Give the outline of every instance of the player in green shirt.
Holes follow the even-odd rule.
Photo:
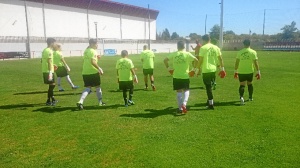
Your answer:
[[[259,80],[261,76],[258,63],[258,59],[256,51],[250,48],[250,40],[247,39],[243,41],[244,47],[243,49],[239,51],[236,58],[235,67],[235,71],[234,78],[238,78],[240,83],[239,92],[241,105],[244,105],[244,100],[243,96],[245,87],[247,83],[249,95],[249,101],[253,101],[253,96],[252,98],[253,92],[253,87],[252,83],[253,79],[254,65],[257,71],[257,72],[255,77]]]
[[[152,89],[154,92],[156,89],[156,88],[154,84],[154,78],[153,74],[154,66],[154,58],[155,56],[153,51],[149,50],[147,45],[144,45],[143,48],[143,50],[140,56],[141,60],[143,64],[143,70],[145,86],[145,90],[149,89],[148,88],[148,75],[150,80]]]
[[[61,87],[61,79],[62,77],[66,77],[68,83],[71,85],[72,89],[76,89],[80,87],[74,85],[68,73],[69,71],[70,73],[70,69],[65,60],[62,54],[61,49],[61,44],[56,44],[55,46],[54,44],[53,60],[54,64],[57,68],[55,72],[57,76],[57,83],[60,92],[65,90]]]
[[[123,94],[123,98],[125,103],[125,107],[127,107],[129,105],[133,105],[135,104],[132,99],[133,95],[133,91],[134,85],[133,87],[133,82],[134,80],[137,84],[138,82],[138,80],[134,70],[134,64],[133,64],[131,59],[128,58],[128,54],[127,50],[122,50],[121,55],[122,58],[117,61],[116,65],[118,82],[119,82],[119,89],[122,90]],[[129,90],[129,99],[127,99],[127,90]]]
[[[222,57],[220,49],[217,46],[210,43],[210,36],[205,34],[202,38],[204,44],[200,49],[199,56],[199,60],[197,68],[199,68],[202,73],[203,82],[204,82],[208,99],[207,102],[207,109],[214,109],[213,98],[212,87],[215,82],[216,74],[218,63],[218,61],[220,66],[221,66],[219,75],[222,79],[226,76],[226,72],[225,71]]]
[[[91,91],[91,87],[96,87],[96,92],[99,104],[99,106],[102,106],[106,104],[102,101],[102,93],[100,85],[101,83],[100,75],[103,75],[103,71],[98,65],[98,55],[96,50],[98,47],[97,40],[95,39],[90,39],[89,41],[89,45],[85,51],[84,50],[84,54],[83,59],[84,59],[83,66],[82,74],[84,82],[85,89],[82,93],[80,100],[77,102],[77,106],[79,110],[83,110],[83,104],[84,100]]]
[[[41,61],[42,65],[42,70],[44,83],[49,85],[48,90],[46,105],[53,106],[55,105],[57,101],[55,100],[53,91],[55,87],[55,82],[53,74],[54,73],[53,58],[53,47],[55,44],[56,40],[53,38],[47,38],[47,48],[44,49],[42,53],[42,57]]]
[[[183,114],[187,113],[187,109],[186,106],[188,101],[189,95],[189,82],[190,84],[189,75],[189,68],[190,64],[194,61],[194,68],[197,63],[198,59],[190,53],[185,51],[184,52],[185,44],[182,40],[177,43],[177,47],[178,51],[170,54],[168,57],[164,59],[164,63],[166,67],[170,70],[169,63],[170,62],[174,71],[173,72],[173,89],[177,91],[177,101],[179,113]]]

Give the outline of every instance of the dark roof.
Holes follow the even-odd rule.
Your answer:
[[[144,8],[136,6],[121,3],[115,2],[108,0],[45,0],[45,4],[57,5],[62,6],[77,8],[83,9],[87,9],[89,5],[89,10],[99,11],[104,12],[117,14],[121,14],[131,16],[143,18],[148,18],[148,12],[150,13],[150,18],[156,20],[157,17],[160,11],[151,9],[148,11],[148,8]],[[43,3],[44,0],[26,0],[32,2]]]

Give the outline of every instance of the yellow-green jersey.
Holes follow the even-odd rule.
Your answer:
[[[154,69],[154,58],[155,56],[153,51],[149,50],[144,50],[143,52],[142,50],[140,57],[143,61],[143,69]]]
[[[201,57],[203,58],[203,62],[201,66],[202,70],[202,73],[205,73],[216,72],[218,63],[218,57],[221,56],[221,52],[219,48],[217,46],[210,43],[207,43],[200,48],[199,57]]]
[[[83,57],[84,61],[83,66],[82,74],[85,75],[95,74],[98,73],[98,69],[93,66],[92,64],[92,60],[94,60],[97,64],[98,62],[97,55],[97,51],[94,49],[89,47],[84,51],[84,55]]]
[[[238,53],[236,58],[239,59],[239,66],[237,70],[238,73],[241,74],[250,74],[254,72],[254,65],[253,61],[258,59],[256,51],[250,48],[245,48],[241,50]]]
[[[191,62],[195,60],[195,55],[194,57],[191,53],[184,51],[178,51],[173,53],[172,53],[167,57],[172,65],[172,67],[174,70],[173,74],[173,78],[180,79],[189,79],[189,67]]]
[[[133,79],[131,71],[132,68],[134,68],[133,61],[128,58],[122,58],[118,60],[116,64],[116,68],[118,72],[118,75],[119,81],[132,81]]]
[[[51,72],[54,72],[53,61],[53,52],[51,48],[45,48],[42,53],[42,72],[45,73],[49,73],[49,66],[51,66],[50,69]],[[51,59],[52,65],[49,65],[48,60]]]
[[[53,64],[59,67],[64,66],[64,65],[61,59],[63,58],[63,56],[61,52],[62,51],[54,51],[53,54]]]

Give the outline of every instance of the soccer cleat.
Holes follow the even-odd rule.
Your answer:
[[[242,96],[240,99],[240,105],[245,105],[244,100],[244,98]]]
[[[145,87],[144,90],[147,91],[148,89],[148,87]]]
[[[52,103],[49,101],[47,101],[46,104],[46,106],[52,106]]]
[[[55,99],[53,102],[52,100],[52,104],[51,102],[52,106],[53,106],[57,105],[55,104],[58,103],[57,99],[56,101]]]
[[[59,89],[59,93],[60,92],[66,91],[63,89]]]
[[[155,91],[156,91],[156,88],[153,84],[152,86],[152,90]]]
[[[105,106],[107,104],[101,101],[99,102],[99,106]]]
[[[72,89],[78,89],[79,87],[80,86],[76,86],[72,87]]]
[[[128,107],[128,103],[127,103],[123,106]]]
[[[253,98],[249,98],[248,101],[253,101]]]
[[[83,104],[78,102],[79,103],[76,103],[77,106],[79,110],[83,110],[84,108],[83,109]]]
[[[185,105],[183,105],[181,106],[182,110],[182,114],[186,114],[187,113],[187,109]]]
[[[92,92],[92,90],[90,90],[88,94],[91,94]]]
[[[128,105],[135,105],[135,104],[132,100],[128,100]]]

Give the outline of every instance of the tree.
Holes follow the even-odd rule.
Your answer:
[[[201,37],[201,35],[199,35],[196,33],[190,33],[189,38],[190,36],[191,41],[199,40]]]
[[[179,38],[179,35],[175,32],[173,32],[171,36],[171,40],[174,40]]]
[[[168,29],[166,27],[165,31],[164,29],[161,36],[163,40],[170,40],[170,34]]]
[[[286,25],[282,28],[280,29],[283,30],[282,35],[282,39],[287,40],[295,40],[296,36],[296,32],[298,29],[296,27],[296,22],[293,21],[291,24],[292,25]]]
[[[209,33],[211,38],[214,38],[219,39],[220,33],[220,26],[216,24],[217,25],[215,25],[211,28]]]

